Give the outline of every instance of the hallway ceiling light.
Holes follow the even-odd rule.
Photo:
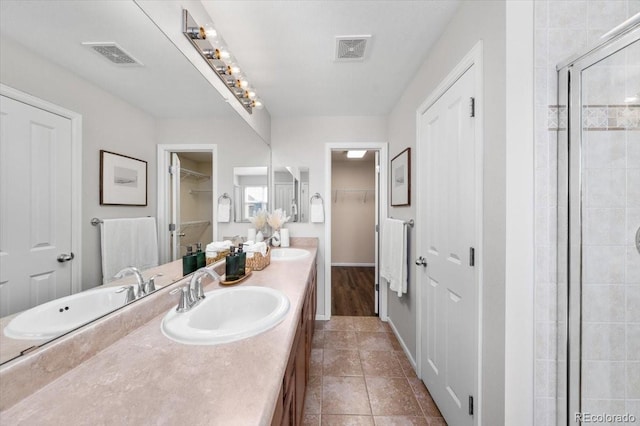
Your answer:
[[[263,109],[263,102],[256,96],[255,89],[250,84],[246,77],[242,72],[235,59],[226,46],[222,37],[214,27],[212,23],[208,23],[203,26],[198,25],[186,9],[183,9],[183,33],[188,39],[201,56],[205,59],[207,63],[217,76],[222,80],[233,95],[251,115],[253,109]]]
[[[359,158],[363,158],[365,155],[367,151],[368,150],[351,150],[347,151],[347,158],[353,158],[351,159]]]

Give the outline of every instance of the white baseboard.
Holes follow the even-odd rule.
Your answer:
[[[315,320],[318,321],[326,321],[329,319],[325,316],[327,315],[317,314],[316,315]]]
[[[401,337],[397,329],[393,323],[388,317],[387,321],[401,346],[409,361],[414,371],[417,375],[417,364],[415,360],[408,349],[404,341]]]
[[[346,267],[375,267],[375,263],[331,263],[331,266]]]

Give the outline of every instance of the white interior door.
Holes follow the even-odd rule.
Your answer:
[[[174,225],[170,227],[171,237],[171,260],[178,260],[181,256],[181,237],[180,226],[181,222],[180,213],[180,197],[181,175],[180,170],[181,166],[179,157],[177,153],[171,153],[171,224]]]
[[[422,182],[421,197],[425,197],[418,220],[426,226],[419,236],[424,253],[417,253],[426,259],[426,265],[417,265],[417,276],[421,287],[422,318],[421,355],[421,376],[449,425],[473,425],[471,408],[475,385],[475,367],[477,363],[476,339],[477,297],[472,252],[475,245],[475,167],[474,124],[470,114],[470,102],[474,95],[474,72],[472,67],[463,74],[421,117],[419,166],[425,168],[426,181]]]
[[[1,95],[0,100],[0,316],[5,316],[71,293],[72,274],[71,261],[72,228],[71,171],[71,120]]]

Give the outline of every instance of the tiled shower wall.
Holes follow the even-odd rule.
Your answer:
[[[556,425],[557,391],[558,387],[556,358],[557,350],[557,285],[556,280],[557,174],[556,129],[564,123],[557,123],[557,75],[555,67],[559,63],[597,41],[600,36],[640,11],[640,0],[596,0],[580,1],[535,0],[535,183],[536,205],[535,240],[536,249],[535,270],[535,426]],[[618,117],[619,110],[605,105],[596,107],[585,116],[592,122],[601,125],[612,115]]]

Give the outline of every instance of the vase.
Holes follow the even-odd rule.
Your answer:
[[[271,239],[271,244],[275,247],[279,247],[281,243],[281,239],[280,234],[278,230],[277,230],[273,232]]]
[[[260,242],[264,241],[264,236],[262,232],[263,231],[258,231],[255,236],[255,242]]]

